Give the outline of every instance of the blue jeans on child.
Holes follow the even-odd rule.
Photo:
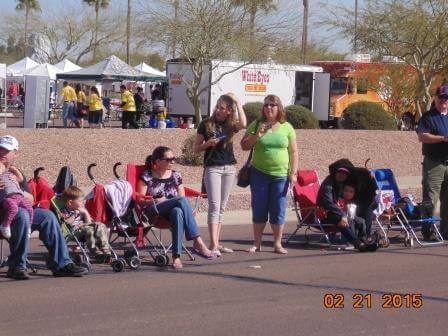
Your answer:
[[[182,251],[182,247],[184,232],[188,241],[199,236],[199,231],[197,223],[193,215],[193,211],[188,201],[185,197],[177,197],[175,198],[169,199],[156,205],[159,215],[170,221],[172,234],[172,250],[173,254],[180,254]],[[146,210],[146,214],[150,217],[157,213],[153,205]]]
[[[270,224],[284,224],[287,205],[287,196],[289,185],[289,180],[287,176],[280,176],[282,177],[268,175],[252,167],[250,173],[250,183],[252,212],[252,221],[255,223],[265,223],[269,220]]]
[[[69,253],[67,247],[66,242],[61,232],[59,223],[53,213],[48,210],[38,208],[34,210],[33,223],[31,223],[31,231],[39,231],[39,239],[43,242],[49,252],[48,265],[49,269],[59,269],[72,262],[69,257]],[[19,207],[19,211],[11,226],[11,238],[9,244],[11,253],[8,259],[8,265],[10,269],[26,269],[26,262],[28,251],[29,238],[28,240],[29,214],[25,209]]]

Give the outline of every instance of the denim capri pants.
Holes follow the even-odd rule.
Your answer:
[[[289,180],[287,176],[274,176],[266,174],[251,166],[250,179],[251,198],[252,210],[252,221],[255,223],[265,223],[269,220],[269,224],[278,224],[280,225],[285,223],[285,216],[288,200],[287,202],[287,197],[289,185]]]

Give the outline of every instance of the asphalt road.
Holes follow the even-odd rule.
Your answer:
[[[108,265],[94,265],[93,273],[81,279],[51,277],[48,271],[41,270],[28,281],[19,282],[5,279],[5,268],[0,271],[0,336],[21,335],[110,335],[374,335],[446,335],[448,304],[448,251],[447,246],[408,249],[398,242],[376,253],[365,254],[343,251],[331,251],[318,248],[308,248],[299,243],[290,244],[288,256],[274,255],[268,243],[261,253],[250,255],[241,250],[250,246],[251,226],[225,226],[223,236],[225,245],[236,249],[234,254],[224,256],[215,261],[199,259],[193,262],[185,260],[183,271],[156,268],[148,259],[137,272],[127,269],[124,273],[113,273]],[[383,308],[389,293],[422,294],[423,307],[419,308],[407,307],[406,298],[397,294],[394,308]],[[324,308],[325,294],[342,294],[336,301],[344,297],[344,308]],[[353,308],[355,294],[371,295],[371,308],[367,307],[367,296],[362,300],[363,308]],[[33,238],[30,257],[39,259],[44,248]],[[293,230],[291,224],[286,231]],[[272,239],[268,233],[266,240]],[[336,302],[329,300],[330,305]]]

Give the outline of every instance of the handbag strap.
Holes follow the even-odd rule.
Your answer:
[[[249,165],[251,161],[253,154],[253,148],[251,148],[249,155],[246,161],[245,166]]]
[[[248,157],[245,164],[247,166],[251,161],[253,155],[253,151],[255,146],[255,144],[251,149]],[[260,123],[260,120],[257,120],[256,123],[255,129],[257,130]]]

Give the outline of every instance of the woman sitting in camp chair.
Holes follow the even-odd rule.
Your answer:
[[[197,254],[207,259],[213,259],[213,254],[206,246],[200,236],[198,226],[194,217],[192,209],[188,201],[185,197],[185,191],[180,173],[172,169],[175,158],[170,148],[161,146],[156,148],[151,155],[147,157],[146,162],[148,169],[143,172],[137,184],[137,192],[140,196],[139,201],[140,205],[144,208],[145,214],[151,219],[158,215],[169,221],[171,225],[172,237],[173,269],[179,269],[183,268],[180,256],[183,246],[182,246],[184,231],[186,236],[187,240],[193,240],[193,248]]]

